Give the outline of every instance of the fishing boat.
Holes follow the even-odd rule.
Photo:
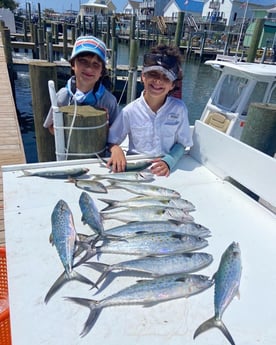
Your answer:
[[[79,202],[81,191],[72,184],[59,180],[47,179],[32,175],[20,178],[23,169],[32,172],[55,169],[68,170],[78,167],[87,168],[94,174],[104,174],[106,170],[97,159],[86,159],[3,166],[3,175],[5,210],[5,226],[9,291],[9,303],[12,339],[13,345],[43,344],[54,345],[63,342],[69,345],[104,344],[136,344],[163,343],[176,345],[185,343],[203,345],[223,344],[227,342],[222,333],[216,329],[202,334],[193,341],[193,335],[197,327],[213,313],[214,287],[193,296],[156,304],[147,307],[127,305],[104,309],[91,330],[81,339],[80,334],[89,314],[89,309],[70,302],[63,297],[78,297],[99,300],[140,280],[132,274],[118,277],[96,294],[87,285],[71,281],[64,285],[46,305],[43,301],[49,288],[63,270],[56,251],[49,243],[49,235],[51,231],[51,215],[58,200],[66,200],[72,212],[76,229],[80,233],[91,234],[88,226],[82,223]],[[212,264],[196,273],[212,277],[218,267],[222,252],[234,241],[239,243],[243,266],[240,288],[240,299],[234,299],[223,314],[223,320],[237,344],[247,344],[274,345],[276,336],[274,324],[276,313],[274,302],[276,298],[276,267],[274,263],[276,215],[265,204],[276,207],[275,183],[276,169],[276,160],[263,153],[197,119],[193,131],[194,144],[188,155],[184,155],[169,177],[158,177],[150,184],[178,190],[182,197],[189,200],[197,207],[193,214],[195,221],[211,230],[212,236],[208,240],[209,246],[203,249],[214,256]],[[108,191],[108,197],[119,200],[134,196],[130,192],[120,189],[113,189]],[[125,255],[113,254],[102,254],[99,260],[110,264],[127,259]],[[97,280],[99,273],[81,266],[76,269],[93,281]],[[105,230],[120,224],[118,220],[109,220],[104,223]],[[105,206],[96,194],[90,193],[99,209]],[[133,155],[129,160],[137,161],[146,157]],[[243,189],[250,190],[256,197],[252,198]],[[259,311],[249,314],[248,310]]]
[[[240,139],[243,130],[246,122],[250,104],[255,102],[267,104],[276,104],[276,65],[251,63],[240,61],[235,56],[231,57],[218,54],[216,59],[206,61],[205,64],[209,65],[218,70],[221,71],[221,75],[202,113],[200,120],[237,139]]]

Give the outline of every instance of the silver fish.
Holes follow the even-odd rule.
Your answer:
[[[152,165],[153,161],[152,159],[145,159],[135,162],[127,162],[125,171],[128,172],[136,171],[136,172],[144,170]],[[108,161],[97,154],[95,154],[100,161],[106,166],[106,165]]]
[[[90,308],[90,312],[80,336],[85,336],[93,327],[103,308],[112,306],[131,305],[140,305],[147,306],[166,301],[181,298],[187,298],[208,289],[213,283],[207,276],[186,274],[177,274],[175,275],[169,275],[147,280],[139,280],[134,284],[115,293],[101,300],[95,300],[73,297],[66,297],[66,299],[80,305]]]
[[[88,279],[73,270],[73,257],[75,249],[76,243],[76,232],[72,213],[68,205],[63,199],[59,200],[54,209],[51,216],[52,228],[52,239],[65,270],[52,286],[48,292],[45,298],[45,303],[47,303],[54,294],[67,282],[74,279],[86,284],[92,285],[94,288],[95,284]]]
[[[128,181],[141,182],[139,181],[147,182],[151,182],[155,180],[154,174],[150,172],[145,171],[137,172],[133,171],[129,171],[129,172],[114,173],[104,174],[92,174],[93,177],[94,175],[94,180],[103,179],[115,180],[120,181]]]
[[[166,255],[187,252],[206,247],[208,244],[208,240],[195,236],[182,234],[174,232],[161,233],[144,233],[124,238],[124,241],[114,240],[112,241],[104,239],[101,245],[92,246],[83,241],[79,244],[84,246],[86,250],[86,254],[77,262],[75,266],[78,266],[92,257],[96,255],[100,255],[106,253],[115,254],[138,255],[142,256],[155,255]]]
[[[108,192],[106,187],[105,186],[105,185],[98,181],[93,180],[81,179],[70,179],[66,182],[69,182],[74,183],[77,188],[87,191],[97,193],[106,193]]]
[[[84,264],[94,269],[98,270],[102,272],[101,276],[98,279],[95,284],[96,285],[100,284],[107,277],[110,272],[115,271],[123,271],[125,272],[130,271],[146,273],[153,277],[156,277],[168,274],[187,273],[194,272],[203,268],[209,265],[213,260],[213,258],[211,254],[200,252],[194,252],[190,253],[184,253],[161,256],[149,256],[132,260],[125,261],[110,265],[98,262],[89,262]]]
[[[58,170],[48,169],[42,170],[35,172],[31,172],[24,170],[23,171],[23,175],[17,177],[33,176],[42,177],[52,179],[65,179],[77,177],[85,174],[90,170],[87,168],[71,168],[73,169]]]
[[[196,236],[205,237],[209,237],[211,233],[209,229],[205,227],[200,224],[192,222],[186,223],[176,222],[171,220],[169,221],[145,221],[133,222],[118,226],[105,230],[105,232],[119,236],[132,236],[136,233],[151,232],[151,233],[156,232],[162,232],[173,231],[178,232],[184,234],[188,234]]]
[[[99,200],[108,204],[109,205],[100,211],[105,211],[113,209],[119,207],[131,207],[152,206],[156,206],[171,207],[180,209],[187,212],[195,211],[195,207],[190,201],[180,198],[171,198],[165,197],[159,196],[161,197],[147,196],[142,195],[136,197],[123,200],[99,199]]]
[[[125,224],[108,229],[105,230],[105,233],[111,234],[119,236],[132,236],[136,233],[151,232],[151,233],[156,232],[162,232],[173,231],[181,233],[186,234],[203,237],[209,237],[211,233],[209,229],[200,224],[192,222],[186,223],[177,222],[171,221],[141,221],[135,222]]]
[[[101,216],[93,200],[88,193],[84,192],[82,192],[79,199],[79,205],[82,213],[82,217],[81,219],[83,223],[84,224],[88,224],[91,229],[97,234],[101,236],[103,235],[104,229]]]
[[[110,184],[110,185],[106,187],[109,189],[124,189],[135,194],[143,195],[158,196],[164,196],[174,198],[179,198],[181,197],[180,193],[172,189],[154,185],[150,185],[142,183],[134,183],[136,182],[129,183],[121,181],[117,181],[109,180]]]
[[[242,267],[241,266],[241,254],[239,244],[233,241],[228,247],[223,254],[217,271],[214,276],[215,288],[214,307],[215,311],[215,315],[211,318],[206,321],[198,327],[194,334],[194,338],[203,332],[213,327],[219,328],[231,344],[236,345],[230,333],[226,327],[222,320],[222,316],[225,310],[234,297],[239,293],[239,288],[241,276]]]
[[[175,208],[169,207],[147,206],[141,207],[134,207],[122,210],[107,213],[101,212],[100,213],[103,220],[115,219],[120,221],[127,222],[144,221],[142,220],[146,219],[154,221],[163,220],[173,220],[181,222],[192,222],[194,219],[189,213]]]

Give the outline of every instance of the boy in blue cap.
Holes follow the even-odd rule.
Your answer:
[[[74,74],[67,82],[66,86],[60,89],[57,93],[57,102],[59,107],[73,104],[82,105],[89,105],[100,108],[107,109],[109,125],[110,127],[118,114],[118,107],[116,98],[106,88],[103,84],[103,78],[107,75],[106,66],[106,48],[105,43],[93,36],[79,36],[76,41],[73,48],[70,60],[72,71],[73,69]],[[50,132],[54,135],[53,122],[53,112],[51,108],[43,125],[45,128],[49,128]]]
[[[124,171],[126,166],[126,159],[123,151],[119,145],[120,145],[128,135],[129,145],[128,154],[136,153],[145,154],[152,157],[162,157],[154,159],[153,163],[151,167],[151,171],[158,176],[169,176],[170,172],[174,167],[183,155],[186,147],[192,146],[192,139],[189,126],[188,113],[186,106],[182,100],[174,97],[170,96],[176,85],[176,81],[182,79],[181,64],[181,57],[178,48],[165,45],[160,45],[151,49],[150,53],[145,54],[142,72],[142,80],[144,84],[144,89],[140,97],[124,107],[111,128],[110,127],[108,142],[110,146],[111,157],[107,164],[115,172]]]

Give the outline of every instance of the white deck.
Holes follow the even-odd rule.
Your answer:
[[[193,297],[162,303],[149,308],[138,306],[113,307],[104,309],[94,327],[86,337],[80,339],[79,335],[88,316],[88,309],[63,300],[63,296],[75,296],[95,299],[102,298],[135,281],[136,277],[118,277],[101,293],[97,296],[86,286],[77,282],[70,282],[65,286],[45,305],[43,301],[49,288],[63,270],[55,248],[49,244],[49,236],[51,229],[51,214],[57,201],[62,198],[68,203],[73,213],[77,231],[89,233],[89,229],[81,223],[81,215],[78,200],[82,190],[78,189],[72,184],[57,180],[48,180],[35,177],[18,178],[23,168],[74,165],[79,162],[71,162],[45,163],[27,166],[23,165],[4,167],[3,172],[5,207],[6,245],[8,261],[11,321],[13,345],[50,345],[65,344],[69,345],[88,344],[99,345],[162,344],[173,345],[182,344],[209,345],[229,344],[219,330],[213,329],[193,339],[193,333],[200,323],[213,315],[213,288]],[[158,177],[154,184],[176,189],[196,206],[195,221],[210,228],[212,232],[208,247],[203,250],[214,255],[214,262],[200,273],[210,275],[216,271],[221,255],[229,244],[233,241],[239,242],[242,254],[243,269],[240,290],[240,299],[235,298],[225,312],[223,319],[237,344],[242,345],[276,345],[275,321],[276,317],[276,268],[275,264],[276,216],[252,199],[221,178],[228,175],[262,189],[261,194],[275,206],[276,161],[217,131],[201,123],[197,123],[195,129],[195,145],[190,156],[185,156],[169,178]],[[104,205],[96,198],[126,198],[133,195],[123,190],[111,190],[108,195],[98,194],[91,194],[100,210]],[[82,160],[81,165],[90,168],[90,173],[107,172],[96,160]],[[106,255],[101,258],[101,262],[111,262],[131,257]],[[92,274],[90,270],[81,267],[79,271],[91,278],[97,278],[98,274]],[[265,177],[255,170],[254,161],[260,164]],[[106,228],[122,223],[109,221],[104,224]],[[236,152],[237,161],[228,162],[227,157],[231,157]],[[239,159],[247,159],[247,164]]]

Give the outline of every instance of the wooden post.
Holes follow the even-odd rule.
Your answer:
[[[46,45],[47,55],[47,59],[49,62],[53,62],[53,49],[52,38],[52,34],[51,32],[47,32],[46,35]]]
[[[43,28],[39,28],[38,31],[38,39],[39,55],[39,59],[44,60],[46,59],[45,49],[44,34],[44,30]]]
[[[57,86],[57,76],[56,65],[52,63],[37,61],[29,63],[30,80],[32,95],[32,100],[34,120],[36,140],[38,157],[39,162],[52,161],[56,160],[55,152],[55,148],[54,137],[48,130],[43,127],[43,123],[46,116],[49,110],[51,105],[48,88],[48,80],[53,80]]]
[[[116,81],[116,74],[117,58],[118,42],[118,38],[114,36],[113,38],[112,36],[112,41],[111,58],[111,73],[110,77],[112,85],[113,92],[115,91]]]
[[[107,48],[110,48],[111,32],[110,33],[111,29],[111,20],[110,16],[108,16],[107,21],[107,29],[106,44]]]
[[[180,45],[180,43],[182,35],[183,24],[184,22],[185,12],[179,12],[178,14],[178,18],[177,23],[175,37],[175,44],[178,48]]]
[[[136,97],[136,92],[137,76],[137,72],[138,52],[138,41],[134,39],[130,39],[130,50],[129,71],[128,81],[127,94],[127,104],[134,100]]]
[[[135,39],[135,35],[136,21],[136,17],[134,14],[132,17],[131,15],[130,30],[130,40],[133,39]]]
[[[83,34],[85,37],[86,33],[86,18],[87,17],[83,16],[82,29],[83,27],[82,31],[83,29]]]
[[[41,8],[40,3],[37,3],[38,9],[38,23],[40,29],[42,25],[41,14]]]
[[[31,25],[32,31],[32,42],[34,43],[33,56],[34,59],[38,59],[39,55],[38,38],[37,28],[37,24],[33,24]]]
[[[26,42],[28,41],[28,36],[27,21],[25,20],[23,20],[23,41]]]
[[[67,25],[65,22],[63,25],[63,58],[67,60],[68,58],[68,40],[67,29]]]
[[[98,22],[97,17],[98,16],[94,15],[93,26],[93,35],[97,37],[98,37]]]
[[[276,104],[251,103],[248,111],[247,118],[240,140],[245,143],[273,157],[276,152]]]
[[[263,29],[265,20],[264,18],[257,18],[255,22],[255,27],[251,41],[250,48],[249,46],[247,57],[247,62],[254,62],[255,60],[256,54],[259,44],[260,38],[262,34]]]
[[[63,113],[64,125],[66,128],[64,131],[65,147],[68,155],[68,159],[74,159],[87,158],[95,156],[95,153],[100,154],[104,153],[106,147],[108,126],[107,123],[107,117],[106,110],[102,109],[97,109],[90,106],[79,106],[76,110],[74,104],[69,106],[60,107],[59,110]],[[68,129],[71,125],[73,130]],[[77,112],[75,118],[75,111]]]
[[[77,27],[73,26],[71,28],[71,43],[73,46],[76,40],[76,28]]]

